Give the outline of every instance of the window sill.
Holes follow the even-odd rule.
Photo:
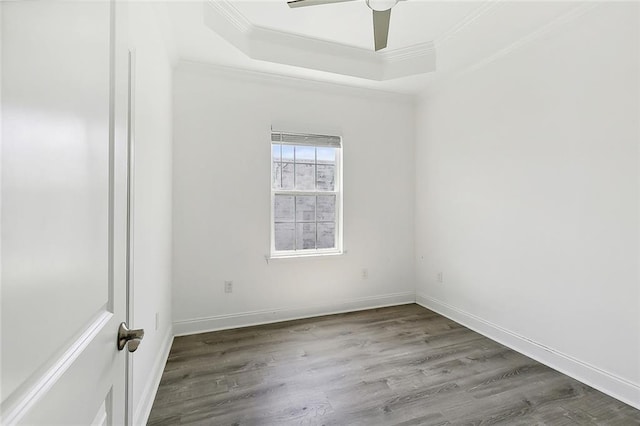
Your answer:
[[[315,253],[293,254],[289,254],[275,255],[273,254],[264,256],[268,264],[272,260],[289,259],[298,259],[321,258],[325,258],[332,257],[341,256],[347,253],[345,250],[338,252]]]

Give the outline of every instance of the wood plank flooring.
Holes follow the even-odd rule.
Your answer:
[[[640,425],[640,411],[633,408],[480,335],[448,319],[417,305],[398,306],[175,338],[150,417],[148,425],[483,425],[488,424],[534,425]]]

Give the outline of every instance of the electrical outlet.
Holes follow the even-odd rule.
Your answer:
[[[224,281],[224,289],[225,293],[232,293],[233,291],[233,281]]]
[[[369,275],[368,270],[367,268],[363,268],[361,272],[361,275],[362,279],[367,279]]]
[[[159,322],[160,324],[159,317],[159,312],[156,312],[155,315],[155,329],[156,331],[159,330]]]
[[[443,283],[443,272],[438,272],[436,278],[438,283]]]

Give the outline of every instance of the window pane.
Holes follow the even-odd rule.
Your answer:
[[[327,165],[317,164],[317,190],[334,191],[335,189],[335,165]]]
[[[280,153],[281,145],[279,144],[272,144],[272,161],[275,162],[279,162],[281,158]]]
[[[282,180],[281,189],[294,189],[294,163],[286,163],[282,162]]]
[[[335,248],[335,223],[332,222],[328,223],[317,223],[317,248]]]
[[[315,164],[303,164],[295,163],[295,188],[298,190],[315,190]]]
[[[317,164],[331,164],[335,165],[336,157],[336,148],[317,147]]]
[[[282,170],[281,166],[282,167],[281,163],[272,162],[272,188],[275,189],[280,189],[281,187]]]
[[[274,237],[275,241],[275,250],[294,250],[295,246],[295,223],[275,223],[274,228],[275,233]]]
[[[317,221],[330,221],[334,222],[336,217],[336,197],[333,195],[329,195],[325,196],[317,196]]]
[[[294,160],[294,147],[290,145],[282,145],[282,161],[289,161],[293,162]]]
[[[296,226],[296,246],[298,250],[303,249],[316,249],[316,227],[315,223],[297,223]]]
[[[277,189],[281,189],[281,166],[280,162],[281,154],[281,144],[272,144],[272,188]]]
[[[296,163],[315,163],[315,147],[311,146],[295,146],[295,159]]]
[[[275,222],[294,222],[294,196],[282,195],[275,195],[274,200],[274,218]]]
[[[338,211],[337,192],[341,187],[338,167],[341,153],[339,148],[311,145],[316,139],[304,136],[305,143],[293,138],[290,145],[277,141],[271,144],[272,154],[272,178],[274,251],[313,251],[317,249],[335,249],[338,244]]]
[[[315,213],[316,203],[315,196],[296,196],[296,222],[315,222]]]

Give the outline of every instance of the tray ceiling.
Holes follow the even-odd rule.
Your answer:
[[[388,48],[375,53],[373,49],[371,14],[363,0],[304,8],[290,9],[284,0],[245,1],[241,0],[206,0],[158,2],[157,9],[164,19],[164,31],[178,59],[220,66],[401,93],[417,94],[432,86],[525,46],[598,6],[597,2],[549,2],[490,0],[460,2],[456,1],[408,0],[399,2],[393,9]],[[213,9],[217,18],[215,24],[208,15]],[[419,62],[413,64],[406,62],[401,66],[396,65],[406,59]],[[389,68],[388,62],[397,64]]]
[[[285,1],[246,1],[234,2],[234,7],[255,25],[304,36],[371,50],[373,49],[372,15],[364,0],[300,8],[289,8]],[[462,2],[456,1],[442,2],[408,0],[400,2],[392,8],[389,37],[387,50],[399,49],[426,42],[431,42],[480,6],[480,2]]]

